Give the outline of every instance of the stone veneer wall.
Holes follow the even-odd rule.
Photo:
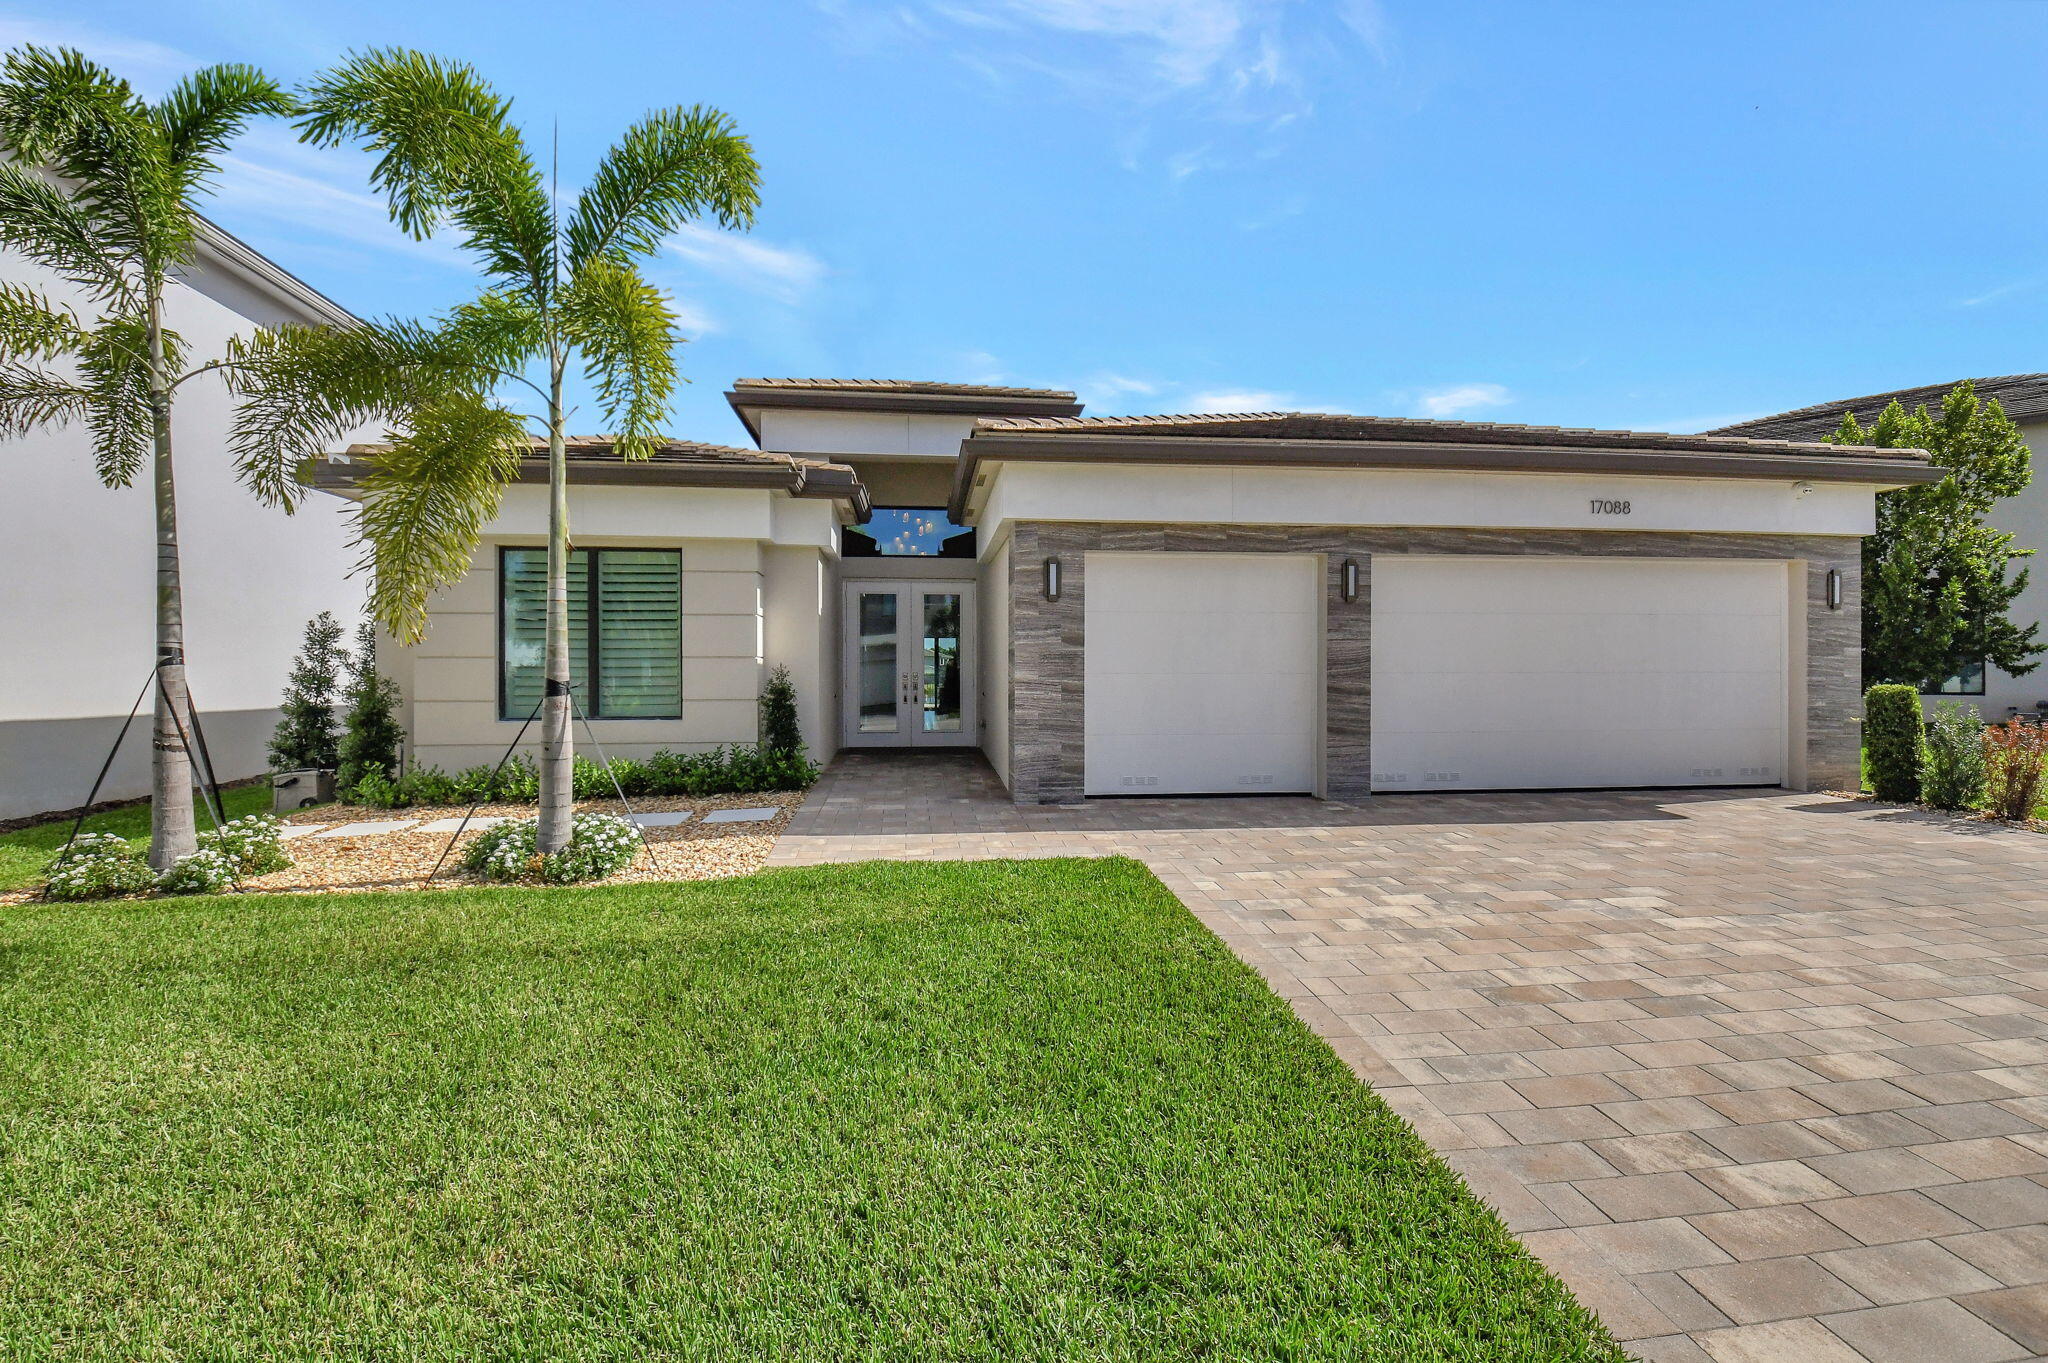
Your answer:
[[[1326,797],[1353,800],[1370,795],[1371,561],[1381,554],[1594,556],[1798,560],[1806,564],[1806,788],[1853,789],[1860,778],[1860,539],[1844,536],[1604,531],[1439,529],[1391,527],[1229,526],[1019,522],[1011,539],[1010,727],[1012,794],[1019,803],[1071,802],[1084,796],[1085,556],[1089,551],[1149,552],[1312,553],[1324,555],[1326,612],[1323,771]],[[1347,556],[1361,563],[1361,593],[1356,603],[1342,602],[1337,577]],[[1040,575],[1047,556],[1062,560],[1062,599],[1046,601]],[[1826,575],[1831,567],[1843,573],[1843,606],[1831,612],[1825,603]]]

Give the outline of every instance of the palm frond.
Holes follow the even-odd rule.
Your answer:
[[[570,271],[603,254],[647,254],[657,249],[662,239],[690,219],[712,217],[727,229],[750,226],[759,201],[759,169],[747,139],[738,133],[729,115],[701,105],[660,111],[635,124],[601,162],[565,226],[563,235]]]
[[[418,240],[452,220],[494,274],[518,280],[539,295],[552,288],[555,218],[538,170],[517,130],[508,121],[510,101],[500,98],[472,67],[407,49],[374,49],[352,56],[314,82],[302,96],[301,139],[323,147],[358,142],[377,155],[371,183],[386,196],[394,222]]]
[[[0,161],[0,246],[10,247],[85,290],[96,302],[132,303],[134,286],[119,264],[132,244],[121,242],[81,204],[69,198],[55,186],[19,164]]]
[[[87,419],[92,394],[72,380],[28,363],[0,360],[0,439],[23,437],[44,428],[61,427]]]
[[[149,378],[147,322],[142,316],[107,317],[87,336],[79,354],[80,376],[91,399],[85,420],[92,437],[96,472],[106,487],[128,487],[153,454],[153,416]],[[162,334],[167,366],[174,369],[181,364],[183,347],[175,334],[167,331]]]
[[[49,359],[77,350],[84,344],[85,334],[74,310],[53,302],[42,291],[23,284],[0,281],[0,357]]]
[[[252,65],[224,64],[205,68],[187,76],[151,111],[168,147],[170,164],[186,181],[189,188],[218,170],[214,159],[255,117],[289,115],[297,106],[280,87]]]
[[[72,153],[79,141],[104,122],[142,117],[142,106],[127,82],[72,48],[50,49],[29,45],[10,51],[0,63],[0,140],[24,163],[56,165]]]
[[[479,394],[459,394],[413,412],[407,431],[390,437],[389,447],[376,457],[362,483],[363,498],[355,512],[360,541],[365,546],[361,564],[371,576],[370,611],[400,640],[416,643],[425,633],[427,600],[435,590],[455,582],[468,572],[485,523],[496,513],[504,486],[513,479],[528,442],[518,417]]]
[[[562,294],[560,315],[563,334],[584,354],[586,375],[595,388],[608,428],[614,433],[618,452],[626,458],[644,458],[651,454],[670,403],[677,376],[675,348],[679,341],[675,318],[662,295],[628,265],[602,255],[584,263]]]

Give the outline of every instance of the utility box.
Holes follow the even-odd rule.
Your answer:
[[[319,804],[331,803],[335,798],[336,772],[332,769],[298,769],[273,773],[273,811],[282,814]]]

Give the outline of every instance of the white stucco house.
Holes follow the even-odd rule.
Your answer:
[[[2019,429],[2033,456],[2034,481],[2018,495],[2000,501],[1989,521],[2014,536],[2017,546],[2035,553],[2018,564],[2029,572],[2029,582],[2014,602],[2012,618],[2022,623],[2048,622],[2048,374],[2035,373],[1972,379],[1979,398],[1997,401]],[[1894,399],[1910,411],[1923,405],[1938,412],[1945,397],[1966,379],[1957,380],[1822,403],[1722,428],[1717,434],[1775,439],[1821,440],[1839,427],[1844,412],[1853,412],[1867,428]],[[1976,706],[1987,722],[2002,722],[2017,712],[2048,711],[2048,656],[2041,667],[2019,678],[1983,662],[1944,682],[1924,699],[1929,703],[1958,698]]]
[[[75,806],[85,799],[109,745],[150,674],[154,650],[154,522],[150,482],[110,491],[96,478],[86,433],[71,428],[0,443],[5,492],[0,498],[0,802],[0,820]],[[346,502],[316,491],[294,515],[263,507],[234,481],[225,442],[232,399],[209,377],[186,384],[177,398],[174,425],[189,677],[218,773],[223,781],[262,774],[287,672],[307,619],[325,609],[352,624],[364,593],[351,581]],[[196,260],[170,292],[166,318],[196,360],[219,356],[230,338],[263,324],[348,324],[349,313],[223,231],[207,228]],[[146,704],[100,794],[103,800],[148,794],[149,740]],[[0,279],[80,302],[65,281],[23,257],[0,253]]]
[[[1676,435],[1294,413],[1088,418],[1070,391],[922,382],[752,378],[726,394],[753,447],[673,442],[653,461],[623,463],[601,437],[571,443],[578,695],[612,755],[755,741],[755,696],[769,668],[791,669],[811,749],[978,747],[1020,803],[1125,795],[1292,792],[1346,799],[1415,791],[1652,786],[1844,787],[1858,775],[1859,561],[1878,491],[1940,477],[1924,454],[1719,435]],[[405,693],[413,759],[449,768],[495,761],[535,704],[545,515],[540,451],[487,530],[470,574],[433,600],[424,642],[386,655]],[[320,470],[320,484],[348,496],[375,447],[358,445]]]

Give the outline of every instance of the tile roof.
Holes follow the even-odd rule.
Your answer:
[[[1012,434],[1072,434],[1201,437],[1221,439],[1528,446],[1745,455],[1794,454],[1806,456],[1849,455],[1924,463],[1924,452],[1829,445],[1808,441],[1750,438],[1719,434],[1684,434],[1297,412],[1141,415],[1105,417],[987,417],[976,422],[976,430]]]
[[[1036,398],[1072,403],[1077,395],[1070,390],[912,380],[801,378],[742,378],[734,381],[734,389],[812,390],[891,393],[907,395]]]
[[[1723,427],[1709,434],[1787,439],[1818,439],[1836,430],[1845,411],[1854,411],[1861,422],[1869,423],[1894,399],[1910,410],[1923,404],[1937,409],[1946,395],[1964,380],[1957,380],[1827,402]],[[1973,379],[1979,397],[1998,400],[2009,418],[2022,423],[2048,419],[2048,374],[2033,373]]]

